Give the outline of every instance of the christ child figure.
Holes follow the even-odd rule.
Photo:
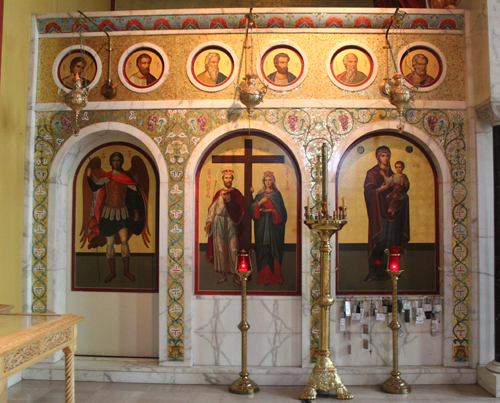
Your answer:
[[[409,190],[409,181],[407,176],[402,172],[405,168],[405,164],[401,161],[397,161],[394,165],[396,171],[390,179],[390,183],[393,188],[392,190],[386,197],[389,208],[388,209],[388,213],[392,215],[398,212],[402,205],[404,200],[408,197],[406,192]]]

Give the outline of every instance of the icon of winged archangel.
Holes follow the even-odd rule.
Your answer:
[[[127,171],[123,171],[124,156],[119,152],[113,152],[108,160],[113,170],[106,172],[101,168],[101,158],[97,156],[90,160],[85,169],[85,175],[82,185],[83,206],[82,225],[79,235],[82,249],[88,241],[88,249],[94,249],[106,245],[106,257],[109,263],[110,273],[104,280],[107,284],[116,277],[115,254],[115,245],[121,245],[121,253],[124,269],[124,275],[133,282],[137,279],[130,271],[130,256],[129,239],[134,235],[141,236],[145,246],[149,247],[151,234],[148,225],[147,214],[148,206],[149,180],[147,168],[140,156],[132,156],[131,161],[131,168]]]

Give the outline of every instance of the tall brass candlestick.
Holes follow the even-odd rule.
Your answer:
[[[327,144],[323,142],[322,147],[322,202],[326,204],[326,211],[328,211],[328,169]]]
[[[321,210],[323,219],[329,219],[328,209],[329,205],[328,200],[328,161],[327,150],[328,152],[326,141],[322,145],[321,161],[322,167],[322,195]]]
[[[390,377],[380,386],[382,392],[394,394],[406,394],[411,392],[411,386],[400,377],[401,374],[398,369],[398,332],[401,326],[398,320],[398,299],[397,286],[398,278],[404,270],[400,270],[399,261],[401,254],[401,248],[399,247],[393,249],[400,249],[396,252],[391,252],[392,247],[385,251],[389,256],[387,272],[391,275],[393,292],[392,299],[392,320],[389,326],[393,333],[393,370]]]
[[[330,239],[336,233],[346,224],[345,215],[341,217],[331,218],[328,215],[327,188],[327,168],[326,145],[324,142],[322,152],[322,171],[323,175],[322,179],[323,195],[323,217],[319,219],[312,219],[308,216],[306,211],[304,224],[319,235],[321,240],[320,249],[320,295],[318,299],[318,304],[320,308],[321,315],[319,348],[316,363],[311,374],[307,385],[298,399],[306,401],[316,399],[317,390],[327,391],[335,389],[337,399],[352,399],[353,395],[349,392],[342,382],[334,365],[331,359],[329,346],[330,340],[330,308],[333,304],[333,298],[330,293],[331,285],[331,250]]]
[[[253,251],[251,250],[247,254],[243,249],[237,256],[236,271],[240,277],[241,281],[242,309],[242,319],[238,327],[242,334],[242,369],[239,374],[240,376],[229,388],[229,392],[237,394],[245,394],[245,395],[257,393],[259,390],[259,386],[249,378],[249,374],[247,370],[247,332],[250,326],[246,320],[246,305],[247,301],[246,292],[246,284],[248,278],[252,272],[252,269],[250,256]]]

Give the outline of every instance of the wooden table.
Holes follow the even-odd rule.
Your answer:
[[[74,384],[74,355],[76,348],[76,324],[85,318],[70,314],[61,315],[51,314],[29,314],[1,313],[0,318],[0,403],[7,403],[7,378],[16,373],[62,349],[65,355],[65,403],[75,403]]]

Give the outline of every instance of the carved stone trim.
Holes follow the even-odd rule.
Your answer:
[[[63,330],[42,338],[26,346],[20,348],[10,354],[5,356],[5,362],[4,373],[6,373],[38,356],[42,355],[47,352],[54,349],[71,340],[72,336],[72,328],[70,327]]]
[[[478,118],[481,120],[491,124],[493,126],[500,125],[500,102],[496,101],[492,101],[488,99],[475,107]]]

